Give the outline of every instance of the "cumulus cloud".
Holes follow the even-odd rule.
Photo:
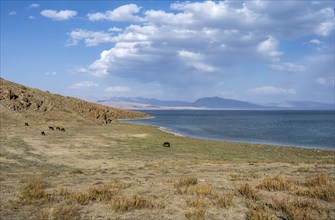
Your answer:
[[[77,15],[77,12],[72,10],[62,10],[58,11],[56,10],[46,9],[41,11],[40,14],[45,17],[50,18],[50,19],[59,21],[68,20],[72,18]]]
[[[112,87],[107,87],[106,90],[106,92],[119,93],[126,93],[131,91],[132,90],[128,87],[120,86],[110,86]]]
[[[310,44],[317,45],[318,46],[322,44],[323,43],[319,40],[317,39],[313,39],[309,41]]]
[[[101,43],[113,42],[113,37],[108,33],[103,32],[99,32],[89,31],[81,29],[78,29],[73,31],[67,34],[71,37],[70,38],[66,44],[67,46],[76,45],[78,44],[78,42],[83,40],[85,42],[86,46],[95,46]]]
[[[141,8],[139,7],[135,4],[128,4],[119,7],[113,10],[109,10],[103,13],[99,12],[100,13],[92,13],[87,15],[88,19],[92,21],[106,20],[113,21],[124,21],[135,22],[143,20],[138,16],[134,14],[139,13]]]
[[[267,56],[272,58],[275,60],[277,60],[279,56],[280,56],[284,53],[276,50],[278,43],[278,41],[271,36],[268,36],[268,39],[259,43],[257,48],[259,52],[265,56]]]
[[[113,32],[120,32],[123,30],[120,28],[116,27],[112,27],[108,29],[108,31]]]
[[[179,56],[185,63],[185,64],[190,66],[194,68],[199,71],[204,72],[211,72],[215,71],[215,69],[214,67],[203,62],[203,55],[198,53],[195,53],[190,51],[182,50],[177,51],[177,52]]]
[[[83,81],[78,83],[77,83],[69,87],[72,89],[83,89],[88,88],[97,87],[100,85],[91,81]]]
[[[249,89],[248,91],[249,93],[258,94],[271,94],[275,95],[292,94],[290,95],[296,94],[296,91],[293,89],[288,89],[278,88],[271,86],[262,86],[264,87],[260,87]]]
[[[291,63],[285,62],[287,63],[278,64],[274,64],[270,65],[270,67],[276,70],[281,71],[289,72],[294,73],[302,73],[306,71],[306,67],[303,65],[302,65]]]
[[[318,40],[319,39],[313,39],[308,42],[304,44],[309,44],[309,45],[314,47],[318,52],[327,52],[334,51],[334,50],[333,46],[330,46],[327,42]]]
[[[89,14],[86,16],[92,21],[110,21],[112,25],[117,25],[118,21],[132,22],[123,29],[115,28],[99,32],[79,29],[69,33],[70,42],[75,45],[81,40],[88,46],[92,46],[107,42],[112,43],[111,47],[101,52],[99,57],[83,68],[84,71],[98,77],[110,75],[122,78],[129,78],[143,82],[156,82],[160,84],[173,86],[183,84],[212,84],[219,81],[224,81],[226,75],[239,74],[246,71],[233,71],[245,65],[240,64],[265,66],[280,71],[295,73],[306,73],[309,66],[299,60],[299,64],[286,57],[287,45],[282,46],[283,39],[292,41],[303,38],[312,39],[310,44],[317,44],[317,36],[330,36],[335,28],[327,23],[333,22],[334,14],[329,4],[322,2],[314,4],[308,1],[212,1],[195,2],[189,1],[171,4],[169,10],[144,9],[134,4],[128,4],[108,11]],[[295,89],[284,89],[267,86],[254,91],[259,93],[267,91],[276,94],[295,94]],[[248,74],[254,74],[251,70]],[[317,77],[313,76],[312,81]]]

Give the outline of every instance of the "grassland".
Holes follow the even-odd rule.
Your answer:
[[[65,125],[66,132],[48,130],[49,125],[37,124],[30,122],[30,126],[1,124],[0,177],[0,216],[4,219],[335,219],[335,151],[328,151],[298,148],[209,141],[182,137],[163,132],[154,127],[117,122],[107,125]],[[166,141],[171,143],[171,148],[165,148],[161,145]],[[40,131],[46,131],[46,136],[40,135]]]

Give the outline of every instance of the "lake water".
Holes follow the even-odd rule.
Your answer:
[[[143,124],[158,126],[183,135],[205,139],[209,139],[225,141],[255,143],[288,146],[296,146],[310,148],[335,149],[335,126],[334,111],[246,111],[224,110],[149,110],[144,112],[156,117],[152,119],[136,120],[132,122]]]

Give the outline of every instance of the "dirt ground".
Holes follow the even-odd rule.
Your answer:
[[[118,122],[107,126],[64,126],[66,131],[49,130],[47,125],[33,124],[29,126],[17,125],[9,127],[1,126],[0,185],[0,219],[335,219],[335,170],[334,151],[311,150],[292,147],[280,147],[209,141],[187,138],[165,133],[154,127],[128,124]],[[165,140],[171,143],[171,148],[161,147]],[[43,130],[47,135],[40,135]]]

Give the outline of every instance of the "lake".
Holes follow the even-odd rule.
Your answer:
[[[149,110],[143,111],[155,117],[156,118],[141,120],[133,120],[134,123],[145,124],[157,126],[182,135],[199,138],[226,141],[252,143],[266,144],[286,146],[294,146],[310,148],[327,149],[335,149],[335,128],[334,111],[266,111],[212,110]]]

